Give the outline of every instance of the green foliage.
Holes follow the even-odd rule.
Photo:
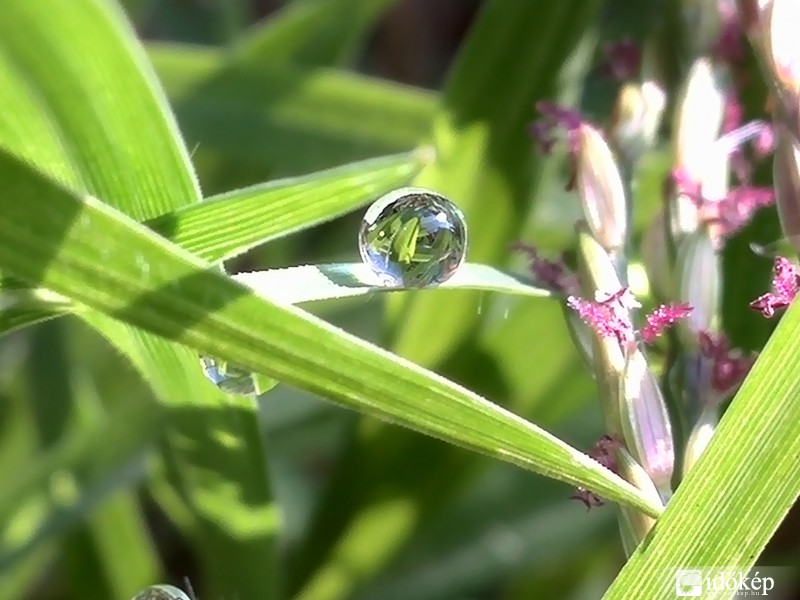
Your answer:
[[[593,116],[609,112],[593,58],[599,42],[627,27],[643,39],[651,22],[674,7],[580,0],[553,2],[483,1],[438,92],[365,75],[362,60],[383,17],[412,18],[392,0],[293,0],[257,24],[246,1],[188,5],[171,0],[4,1],[0,16],[0,477],[0,600],[30,597],[128,599],[151,584],[191,582],[201,598],[332,600],[494,598],[673,598],[676,566],[754,565],[800,494],[797,307],[786,313],[727,412],[709,448],[664,509],[661,503],[584,454],[605,428],[593,384],[564,321],[563,299],[529,278],[508,247],[522,238],[554,251],[570,246],[578,201],[564,189],[560,162],[535,154],[528,130],[538,100],[579,103]],[[437,288],[382,288],[357,257],[358,212],[384,193],[411,184],[433,189],[458,203],[469,224],[468,260],[453,278]],[[655,528],[624,564],[614,505],[591,511],[568,499],[577,485],[657,520]],[[636,240],[655,215],[671,157],[661,146],[643,160],[634,180]],[[741,315],[756,288],[733,277],[726,286],[725,317],[738,346],[760,348],[770,326]],[[253,372],[266,392],[255,398],[225,394],[203,375],[201,355]],[[726,276],[743,264],[766,282],[767,264],[746,251],[751,238],[775,233],[774,216],[765,215],[729,246]],[[166,41],[143,43],[135,32],[149,29]],[[797,545],[783,549],[786,564],[797,564]]]

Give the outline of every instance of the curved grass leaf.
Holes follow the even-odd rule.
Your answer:
[[[41,288],[35,289],[30,289],[18,282],[5,279],[0,280],[0,336],[5,335],[14,331],[67,314],[71,311],[72,304],[66,299]]]
[[[108,422],[85,431],[73,432],[61,439],[58,443],[39,455],[36,460],[28,463],[26,469],[18,471],[17,477],[7,482],[0,497],[0,522],[11,523],[14,513],[37,491],[46,489],[54,472],[71,472],[76,469],[90,470],[96,474],[116,471],[124,464],[140,463],[148,446],[155,443],[156,434],[163,422],[163,414],[152,407],[137,405],[124,407],[113,411]],[[80,518],[86,518],[86,511],[80,510]],[[6,563],[7,557],[0,561]]]
[[[29,90],[37,100],[32,109],[13,104],[4,96],[2,109],[18,118],[17,109],[22,108],[26,127],[39,127],[40,135],[17,140],[3,134],[3,143],[22,155],[31,157],[37,164],[54,165],[60,161],[70,166],[76,182],[137,219],[151,218],[163,213],[166,206],[175,207],[196,201],[199,193],[186,150],[180,142],[177,126],[142,50],[118,7],[114,3],[89,0],[41,4],[24,0],[5,0],[0,18],[0,54],[5,57],[8,75],[17,77],[17,88]],[[43,142],[51,149],[60,149],[59,155],[46,155],[35,147]],[[121,187],[137,194],[118,194]]]
[[[525,296],[548,297],[552,295],[551,291],[538,287],[526,278],[501,271],[489,266],[466,263],[448,280],[440,285],[417,288],[389,287],[381,284],[379,278],[365,263],[309,265],[255,272],[234,274],[232,278],[251,288],[260,295],[280,304],[297,304],[315,301],[360,296],[376,293],[416,290],[452,289],[473,289]]]
[[[267,60],[273,63],[280,61],[318,66],[332,66],[345,64],[352,61],[375,22],[395,0],[303,0],[293,2],[243,36],[236,46],[237,58],[246,58],[250,60]]]
[[[218,262],[238,255],[260,244],[331,220],[361,207],[385,193],[403,185],[422,167],[427,156],[426,152],[414,152],[359,162],[299,177],[277,180],[211,197],[201,202],[162,216],[147,223],[152,229],[204,260]]]
[[[130,26],[115,3],[102,0],[76,0],[48,3],[7,0],[0,15],[0,80],[14,82],[14,91],[0,98],[0,144],[58,179],[102,198],[139,220],[154,218],[200,200],[198,186],[171,112]],[[254,406],[245,407],[232,418],[198,409],[182,422],[177,416],[188,402],[196,406],[221,405],[225,398],[196,372],[197,356],[146,332],[86,315],[82,316],[129,356],[141,358],[137,366],[165,405],[176,415],[169,423],[164,450],[170,461],[170,480],[198,518],[200,534],[196,542],[212,592],[219,596],[275,597],[279,583],[275,561],[274,531],[252,530],[244,545],[239,532],[225,526],[222,514],[234,522],[272,509],[269,481]],[[245,451],[221,453],[212,434],[224,428],[227,434],[247,441]],[[3,206],[20,202],[22,196],[4,195]],[[239,503],[237,494],[246,489],[248,504]],[[102,266],[109,257],[101,252],[95,259]],[[37,219],[45,221],[51,217],[46,209]],[[21,114],[26,118],[22,126],[13,123]],[[261,557],[257,566],[250,557],[254,555]]]
[[[453,383],[348,334],[293,307],[278,306],[252,294],[249,290],[104,203],[62,188],[15,157],[0,152],[0,175],[5,183],[2,197],[25,200],[6,204],[0,216],[0,267],[22,280],[48,288],[117,319],[208,354],[329,398],[343,405],[553,477],[567,483],[589,487],[608,498],[631,505],[653,516],[661,511],[632,486],[573,448],[532,424]],[[99,254],[106,253],[108,260],[98,261]],[[154,361],[149,368],[161,368]]]
[[[785,315],[722,420],[710,444],[698,463],[683,481],[655,528],[633,555],[604,597],[608,600],[635,598],[674,598],[675,569],[728,566],[746,571],[750,568],[800,494],[800,383],[797,374],[800,370],[800,306],[796,303]],[[711,597],[728,598],[734,594],[729,590]]]

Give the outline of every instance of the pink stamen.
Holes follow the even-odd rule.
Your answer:
[[[771,292],[763,295],[751,302],[750,307],[762,313],[765,318],[772,318],[778,309],[786,308],[792,303],[800,288],[800,274],[797,267],[787,259],[779,256],[775,259]]]

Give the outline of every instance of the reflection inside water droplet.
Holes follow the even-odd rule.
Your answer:
[[[358,241],[361,258],[379,277],[385,285],[401,287],[421,287],[443,283],[453,275],[464,261],[467,247],[467,225],[463,214],[455,204],[440,194],[420,188],[404,188],[392,192],[377,200],[367,211],[362,221]]]
[[[167,584],[161,584],[150,586],[137,593],[131,600],[191,600],[187,594],[178,588]]]

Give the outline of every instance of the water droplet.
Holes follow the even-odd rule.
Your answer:
[[[256,397],[274,387],[272,381],[268,378],[236,365],[210,357],[201,357],[200,361],[205,376],[220,389],[225,392],[231,394]]]
[[[136,264],[140,271],[143,277],[149,276],[150,269],[150,265],[148,261],[140,253],[135,259]]]
[[[189,596],[184,592],[178,588],[167,584],[160,584],[147,587],[136,594],[131,600],[190,600]]]
[[[464,215],[454,203],[437,193],[419,188],[402,188],[383,196],[370,206],[363,219],[359,233],[359,249],[362,259],[379,277],[385,285],[400,287],[421,287],[443,283],[451,277],[464,261],[467,247],[467,225]]]
[[[750,243],[750,247],[751,251],[762,258],[773,259],[779,256],[794,256],[797,252],[796,248],[800,246],[800,236],[784,237],[771,243],[761,244],[754,242]]]

